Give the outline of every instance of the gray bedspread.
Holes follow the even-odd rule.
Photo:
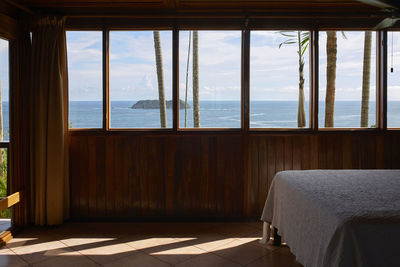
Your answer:
[[[400,266],[400,170],[311,170],[309,171],[285,171],[277,173],[272,183],[264,208],[261,220],[268,222],[278,229],[278,233],[282,236],[299,262],[308,267],[338,266],[342,267],[367,266]]]

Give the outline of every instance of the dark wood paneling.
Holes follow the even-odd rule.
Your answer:
[[[295,11],[304,13],[311,12],[328,12],[331,10],[344,13],[354,11],[362,13],[380,10],[376,7],[365,4],[355,0],[269,0],[209,0],[112,0],[59,0],[55,1],[43,0],[21,0],[19,2],[31,8],[51,11],[76,12],[90,12],[104,12],[108,10],[117,11],[129,10],[133,11],[138,10],[150,10],[159,9],[184,12],[190,10],[194,10],[210,12],[210,10],[216,10],[220,12],[226,12],[238,10],[243,11],[251,11],[255,10],[267,12],[269,11],[286,13]]]
[[[1,13],[0,14],[0,37],[12,40],[17,38],[18,33],[18,22],[14,19],[8,16]]]
[[[171,219],[255,219],[259,217],[270,186],[276,172],[283,170],[319,169],[400,168],[400,133],[388,132],[384,134],[363,132],[345,133],[289,134],[240,134],[158,135],[87,134],[75,132],[71,135],[70,156],[72,219],[154,219],[158,220]]]

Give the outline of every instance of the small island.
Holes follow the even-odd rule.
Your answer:
[[[133,109],[158,109],[160,108],[159,101],[160,100],[140,100],[130,107]],[[167,102],[166,100],[166,107],[167,109],[171,109],[172,107],[172,100],[168,100]],[[182,100],[181,99],[179,105],[180,109],[184,109],[185,107],[185,102]],[[190,106],[191,105],[187,104],[187,108],[190,108]]]

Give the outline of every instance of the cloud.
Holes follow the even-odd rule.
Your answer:
[[[9,58],[8,45],[8,41],[4,40],[0,38],[0,83],[1,93],[3,101],[8,101],[9,95]]]
[[[149,99],[158,97],[153,34],[151,31],[111,31],[110,63],[111,96],[118,100],[144,98]],[[298,96],[298,85],[299,81],[297,45],[283,45],[279,50],[279,45],[287,38],[275,31],[251,31],[251,44],[250,81],[252,98],[282,100],[287,99],[296,100]],[[240,99],[241,73],[241,31],[199,31],[199,58],[200,96],[202,100],[223,99]],[[70,73],[78,81],[71,81],[70,86],[74,87],[73,92],[87,92],[83,90],[79,90],[80,86],[93,91],[101,91],[101,78],[101,32],[75,32],[73,36],[68,34]],[[347,40],[338,33],[337,78],[337,99],[357,99],[361,98],[362,68],[364,37],[364,32],[346,32]],[[162,31],[161,36],[166,94],[170,97],[172,93],[172,31]],[[184,95],[186,78],[186,66],[188,43],[188,31],[181,31],[180,36],[179,84],[181,99]],[[394,62],[395,74],[388,74],[388,83],[391,89],[400,86],[400,51],[400,33],[394,33]],[[320,95],[324,93],[326,78],[326,33],[320,32]],[[371,90],[375,83],[375,38],[372,42],[371,81]],[[304,70],[305,88],[307,95],[309,88],[309,53],[304,56],[306,64]],[[192,95],[192,58],[190,58],[188,78],[188,96]],[[85,93],[80,93],[75,96],[85,98]]]

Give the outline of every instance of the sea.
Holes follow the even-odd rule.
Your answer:
[[[250,104],[250,128],[297,128],[297,101],[252,101]],[[158,109],[133,109],[131,108],[137,101],[111,101],[111,128],[160,128],[160,117]],[[200,101],[200,127],[207,128],[241,128],[241,108],[240,101]],[[69,122],[70,128],[102,128],[102,114],[103,110],[101,101],[70,101],[69,106]],[[361,109],[361,105],[360,101],[335,101],[335,127],[342,128],[356,128],[360,127]],[[396,128],[400,128],[400,101],[388,101],[388,127]],[[9,141],[9,102],[3,102],[3,141]],[[370,102],[369,124],[372,128],[376,125],[375,102]],[[193,117],[192,102],[188,101],[190,107],[187,111],[186,122],[186,128],[193,128]],[[324,126],[324,102],[319,102],[319,125]],[[167,127],[172,129],[172,110],[167,108]],[[180,109],[180,128],[185,128],[185,109]],[[309,103],[305,102],[306,120],[307,127],[309,127]]]
[[[297,101],[251,101],[250,106],[250,128],[297,128],[297,112],[298,106]],[[110,123],[111,128],[160,128],[160,114],[158,109],[133,109],[131,108],[137,101],[112,101],[110,104],[111,110]],[[200,127],[205,128],[241,128],[241,108],[240,101],[200,101]],[[69,108],[69,122],[71,128],[102,128],[102,114],[103,110],[101,101],[70,101]],[[335,111],[334,126],[341,128],[356,128],[360,127],[361,111],[361,101],[335,101]],[[400,101],[388,101],[388,127],[400,127]],[[187,115],[185,121],[185,109],[180,109],[180,128],[193,128],[193,117],[192,102],[189,101],[190,108],[187,109]],[[376,123],[375,102],[370,102],[369,121],[369,126],[374,127]],[[324,126],[324,102],[319,102],[319,125]],[[172,129],[172,109],[167,109],[167,127]],[[309,127],[309,103],[306,101],[305,106],[307,122],[307,127]]]

